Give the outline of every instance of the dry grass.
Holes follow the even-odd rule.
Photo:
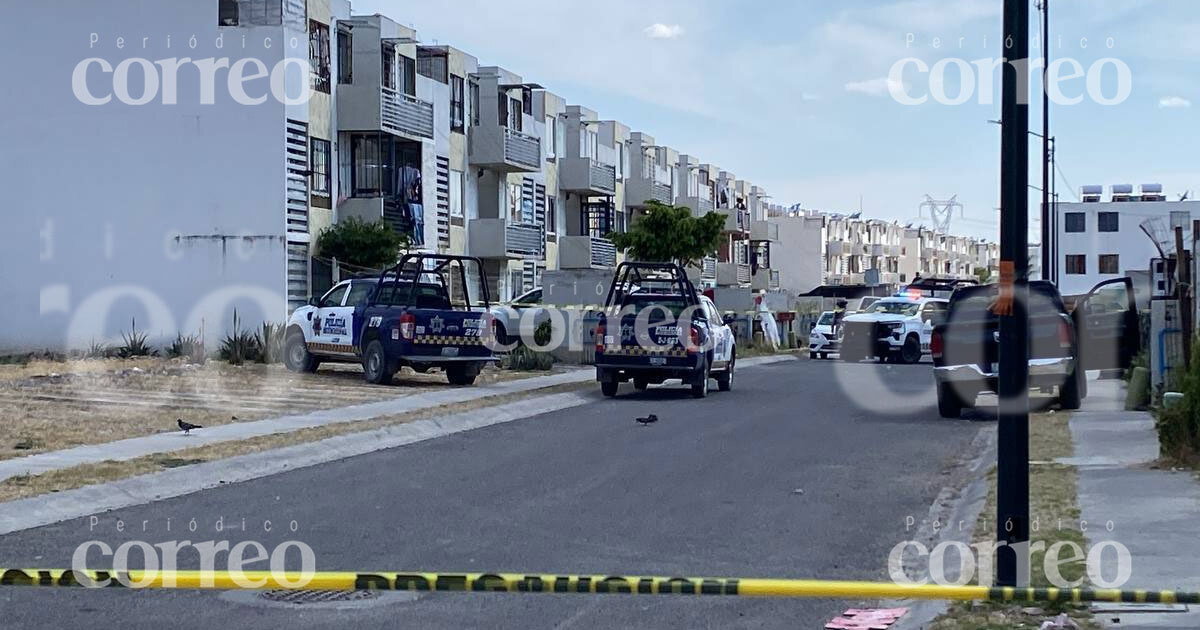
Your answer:
[[[1078,529],[1080,512],[1076,497],[1076,472],[1074,467],[1049,462],[1074,455],[1074,448],[1069,429],[1070,414],[1066,413],[1030,415],[1030,462],[1038,462],[1030,466],[1030,519],[1037,524],[1038,531],[1031,531],[1031,542],[1044,541],[1046,548],[1059,541],[1071,541],[1086,549],[1086,538]],[[930,630],[1008,630],[1014,628],[1038,628],[1045,619],[1065,611],[1085,630],[1098,628],[1086,606],[1067,604],[1002,604],[987,602],[959,602],[951,605],[948,610],[930,625]],[[989,475],[990,488],[987,500],[973,533],[974,542],[994,540],[996,506],[995,469]],[[1043,570],[1043,552],[1034,552],[1031,562],[1031,583],[1035,586],[1050,586]],[[1086,576],[1085,564],[1081,562],[1059,566],[1064,579],[1073,580]]]
[[[177,359],[142,358],[63,361],[34,360],[24,365],[0,365],[0,459],[4,459],[175,430],[176,417],[207,427],[394,398],[449,387],[442,373],[417,374],[407,369],[398,374],[392,386],[375,386],[364,382],[359,365],[326,365],[316,374],[295,374],[278,365],[231,366],[223,362],[210,362],[203,366],[189,365]],[[534,374],[505,371],[488,366],[477,380],[481,384],[524,378]]]
[[[292,445],[312,442],[340,435],[360,432],[512,402],[529,396],[529,391],[442,406],[432,409],[357,422],[341,423],[242,440],[151,455],[124,461],[110,461],[84,465],[37,475],[20,475],[0,482],[0,501],[7,501],[67,490],[159,471],[166,469],[270,450]],[[590,381],[556,386],[537,390],[538,395],[572,391],[594,386]]]

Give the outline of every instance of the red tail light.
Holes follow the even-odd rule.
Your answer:
[[[1060,348],[1066,349],[1071,348],[1072,342],[1072,330],[1070,325],[1064,321],[1059,321],[1058,337]]]
[[[930,345],[930,350],[932,358],[939,359],[943,356],[944,343],[942,331],[934,331],[931,336]]]
[[[415,331],[416,319],[412,313],[403,313],[399,320],[399,328],[401,337],[405,340],[411,341],[413,339]]]
[[[605,343],[606,327],[602,324],[597,326],[595,333],[595,348],[597,352],[602,352],[605,348]]]
[[[693,353],[699,351],[701,346],[700,331],[699,327],[692,325],[689,330],[689,336],[687,348],[687,351]]]

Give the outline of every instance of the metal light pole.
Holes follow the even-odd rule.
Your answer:
[[[1028,558],[1029,514],[1028,462],[1028,315],[1026,310],[1028,290],[1028,216],[1029,106],[1026,86],[1029,55],[1029,0],[1004,0],[1002,45],[1006,62],[1002,65],[1001,224],[1000,244],[1001,250],[999,297],[995,309],[999,317],[999,392],[997,491],[997,540],[1005,545],[997,550],[997,585],[1016,586],[1027,583],[1028,575],[1018,575],[1019,566],[1028,570],[1028,562],[1018,561],[1018,555]]]
[[[1039,0],[1038,7],[1042,13],[1042,22],[1043,30],[1041,40],[1043,55],[1042,80],[1042,113],[1043,131],[1041,135],[1042,141],[1042,195],[1041,218],[1041,279],[1049,279],[1048,271],[1051,267],[1050,241],[1052,236],[1049,226],[1049,212],[1050,194],[1049,180],[1051,176],[1050,167],[1050,149],[1048,78],[1049,52],[1049,21],[1048,0]]]

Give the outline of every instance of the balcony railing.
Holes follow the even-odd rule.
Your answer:
[[[541,142],[537,137],[504,127],[504,152],[505,160],[536,170],[540,169],[541,163]]]
[[[779,224],[765,220],[760,220],[751,222],[751,240],[760,242],[775,241],[779,241]]]
[[[380,116],[383,129],[393,134],[430,139],[434,138],[434,111],[433,104],[399,92],[392,88],[382,87]]]
[[[615,167],[590,158],[574,157],[568,157],[560,167],[560,189],[588,194],[613,195],[616,190],[616,182]]]
[[[617,251],[613,243],[605,238],[590,236],[575,236],[559,236],[559,268],[566,269],[611,268],[616,266]]]
[[[505,228],[505,248],[508,253],[528,257],[540,257],[542,253],[543,241],[541,229],[537,225],[509,224]]]
[[[707,257],[701,260],[701,277],[704,279],[715,280],[717,276],[717,260],[711,257]]]
[[[723,286],[734,286],[748,284],[752,281],[751,265],[744,263],[717,263],[717,284]]]
[[[650,188],[651,198],[653,200],[665,204],[670,204],[673,202],[672,193],[672,187],[668,184],[653,182]]]
[[[767,290],[778,289],[780,285],[780,271],[766,268],[760,268],[757,273],[753,273],[752,288],[756,290]]]

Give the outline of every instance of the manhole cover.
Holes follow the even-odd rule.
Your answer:
[[[273,602],[295,605],[320,604],[359,602],[375,599],[379,596],[377,592],[366,590],[349,591],[345,590],[269,590],[259,594],[260,598]]]

